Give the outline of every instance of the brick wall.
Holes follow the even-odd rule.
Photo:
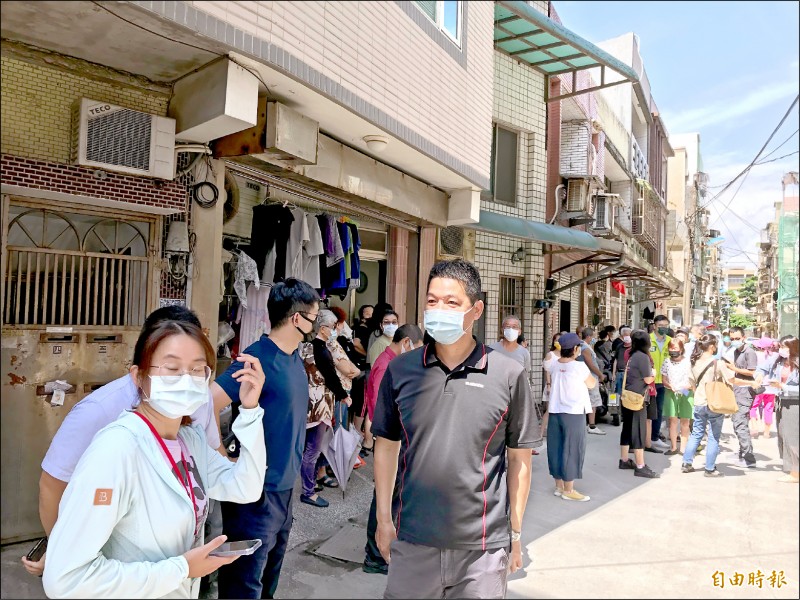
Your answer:
[[[561,122],[561,146],[559,170],[562,176],[584,176],[590,173],[589,164],[589,156],[590,134],[589,123],[586,119]]]
[[[2,101],[0,105],[0,166],[2,170],[2,182],[6,184],[78,195],[98,197],[140,205],[172,209],[178,214],[165,220],[185,218],[189,201],[186,181],[165,181],[108,172],[106,178],[101,180],[94,177],[93,170],[68,164],[70,155],[72,106],[76,99],[86,97],[161,116],[166,115],[168,98],[165,94],[93,78],[92,64],[80,62],[83,66],[74,71],[37,64],[9,56],[2,56],[0,60]],[[185,299],[185,284],[177,285],[163,273],[161,297],[172,299]]]

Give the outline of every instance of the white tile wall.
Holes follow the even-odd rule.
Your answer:
[[[190,2],[193,6],[286,50],[454,156],[488,177],[491,137],[493,57],[493,2],[470,2],[467,23],[467,65],[464,69],[394,2],[342,1],[195,1]]]
[[[546,108],[544,100],[544,78],[532,69],[503,54],[494,53],[494,80],[493,119],[499,124],[519,133],[517,204],[513,207],[488,201],[482,202],[482,209],[536,221],[544,221],[546,173],[545,138],[546,122]],[[545,352],[542,340],[543,330],[543,316],[532,314],[532,301],[544,295],[544,261],[539,243],[529,243],[497,234],[478,232],[476,239],[475,260],[481,274],[483,289],[487,294],[486,330],[488,341],[499,335],[499,279],[501,275],[525,277],[523,328],[532,357],[532,381],[535,393],[539,393],[542,381],[541,360]],[[523,262],[511,263],[511,253],[521,246],[525,247],[527,255]],[[546,12],[547,2],[536,2],[536,9]]]

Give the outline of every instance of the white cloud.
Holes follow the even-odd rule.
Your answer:
[[[710,105],[666,115],[665,120],[671,130],[678,131],[692,131],[701,130],[711,125],[728,121],[734,118],[743,116],[770,105],[780,100],[798,94],[798,81],[785,81],[775,85],[769,85],[752,91],[738,99],[728,98]]]

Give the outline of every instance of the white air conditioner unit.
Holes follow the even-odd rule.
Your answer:
[[[439,255],[443,257],[464,257],[464,229],[460,227],[452,226],[439,229]]]
[[[595,198],[593,214],[594,220],[590,228],[596,231],[610,232],[613,227],[613,205],[610,198],[603,194],[598,194]]]
[[[74,102],[72,115],[71,162],[77,165],[108,170],[126,174],[173,180],[175,175],[175,120],[89,99],[84,98]]]
[[[567,185],[566,212],[588,212],[587,208],[589,193],[589,186],[587,181],[580,179],[569,179]]]

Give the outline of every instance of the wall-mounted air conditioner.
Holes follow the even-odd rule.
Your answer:
[[[567,197],[565,210],[568,212],[576,212],[591,213],[589,205],[590,201],[589,184],[586,180],[580,179],[569,179],[567,185]]]
[[[594,220],[591,225],[591,229],[597,232],[610,232],[613,227],[614,206],[610,197],[604,194],[599,194],[595,196],[594,209]]]
[[[89,99],[84,98],[74,102],[72,115],[71,163],[82,166],[103,169],[120,173],[172,180],[175,174],[175,120]]]

